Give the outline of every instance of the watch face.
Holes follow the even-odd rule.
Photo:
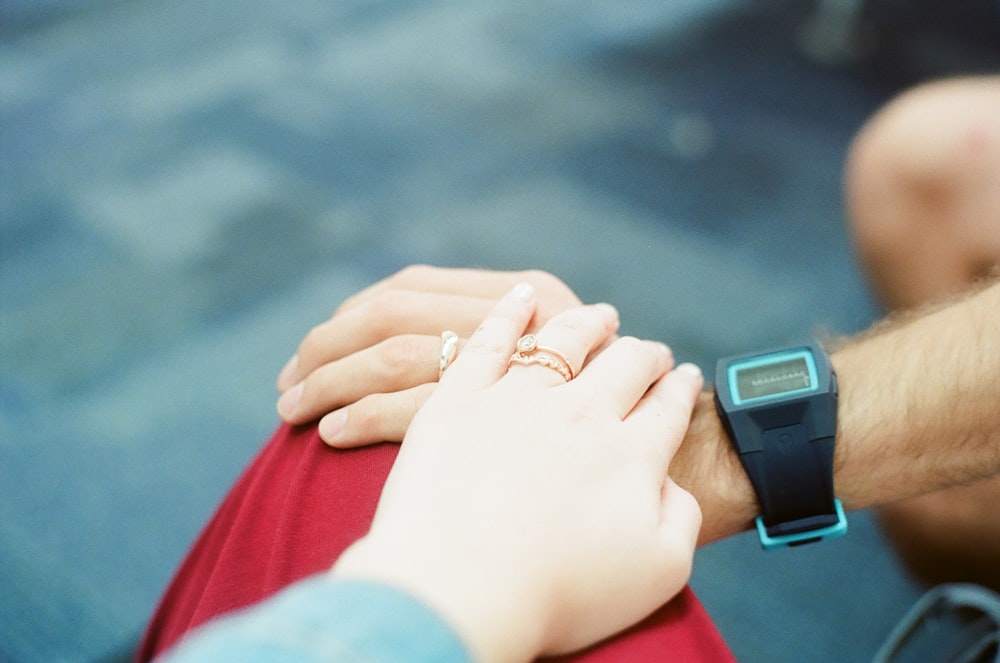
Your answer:
[[[729,384],[732,400],[737,405],[759,399],[772,399],[802,392],[814,391],[817,387],[817,373],[814,359],[810,350],[802,349],[771,354],[733,362],[728,369]]]

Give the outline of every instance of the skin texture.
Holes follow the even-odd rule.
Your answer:
[[[452,624],[480,662],[528,661],[539,655],[569,652],[596,642],[642,619],[681,589],[689,578],[701,513],[695,500],[667,476],[671,460],[682,439],[703,380],[695,366],[677,367],[667,346],[631,338],[616,339],[569,383],[550,367],[507,365],[515,344],[536,311],[533,288],[521,286],[498,301],[412,422],[382,494],[370,532],[345,552],[331,572],[334,577],[371,579],[403,588],[435,609]],[[572,307],[550,319],[538,332],[539,344],[559,348],[576,367],[594,350],[611,341],[618,315],[611,306]],[[594,610],[595,605],[615,605],[615,610]]]
[[[871,332],[846,343],[831,356],[841,390],[835,474],[836,492],[847,508],[858,509],[891,502],[939,488],[983,478],[1000,471],[1000,429],[994,425],[996,402],[1000,401],[1000,334],[997,329],[1000,287],[992,286],[943,308],[890,319]],[[709,393],[700,395],[687,436],[672,465],[671,476],[698,499],[705,517],[700,540],[703,544],[748,529],[759,510],[752,489],[722,430]],[[413,361],[409,369],[389,373],[374,368],[365,388],[372,394],[353,405],[334,390],[314,393],[316,397],[302,422],[334,407],[345,414],[351,434],[331,441],[346,446],[375,441],[400,439],[422,395],[433,391],[439,336],[427,336],[426,354]],[[436,297],[452,283],[464,288],[453,302],[456,307],[469,299],[468,284],[483,288],[483,300],[512,281],[539,279],[559,294],[563,289],[551,286],[552,276],[527,273],[478,272],[473,280],[468,272],[416,266],[387,279],[352,300],[327,323],[327,333],[359,306],[374,312],[388,291],[396,301],[409,291],[418,301],[429,288]],[[452,328],[462,336],[469,332],[456,324],[453,306],[419,312],[420,320],[371,321],[379,326],[376,343],[420,329]],[[343,356],[322,351],[312,335],[294,373],[284,373],[288,384],[305,379],[320,365],[334,373]],[[531,324],[544,322],[541,306]]]
[[[899,97],[874,117],[854,140],[845,170],[846,198],[859,257],[885,307],[894,311],[912,310],[963,291],[1000,265],[1000,76],[943,81],[922,86]],[[1000,590],[1000,478],[995,477],[880,507],[880,522],[905,563],[918,578],[930,584],[952,581],[976,582]]]

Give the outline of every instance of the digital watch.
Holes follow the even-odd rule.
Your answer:
[[[800,545],[846,534],[847,523],[843,508],[833,491],[833,465],[837,409],[837,381],[826,353],[816,342],[763,353],[754,353],[719,359],[716,372],[716,404],[720,417],[758,498],[762,513],[755,521],[763,549]]]

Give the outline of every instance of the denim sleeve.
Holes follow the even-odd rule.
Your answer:
[[[359,581],[335,581],[321,575],[297,583],[252,608],[218,619],[191,633],[160,660],[171,663],[216,663],[222,661],[238,661],[242,663],[311,663],[316,662],[399,663],[417,661],[448,663],[474,663],[457,636],[441,618],[419,601],[405,593],[379,584]]]

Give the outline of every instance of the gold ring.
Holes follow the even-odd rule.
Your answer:
[[[457,354],[459,337],[454,331],[447,330],[442,332],[441,337],[439,360],[439,370],[438,379],[440,380],[446,370],[455,359]]]
[[[517,342],[516,349],[509,361],[508,366],[515,364],[526,365],[540,365],[558,372],[567,383],[575,377],[575,373],[570,363],[563,354],[554,349],[538,345],[536,336],[532,334],[523,335]]]

